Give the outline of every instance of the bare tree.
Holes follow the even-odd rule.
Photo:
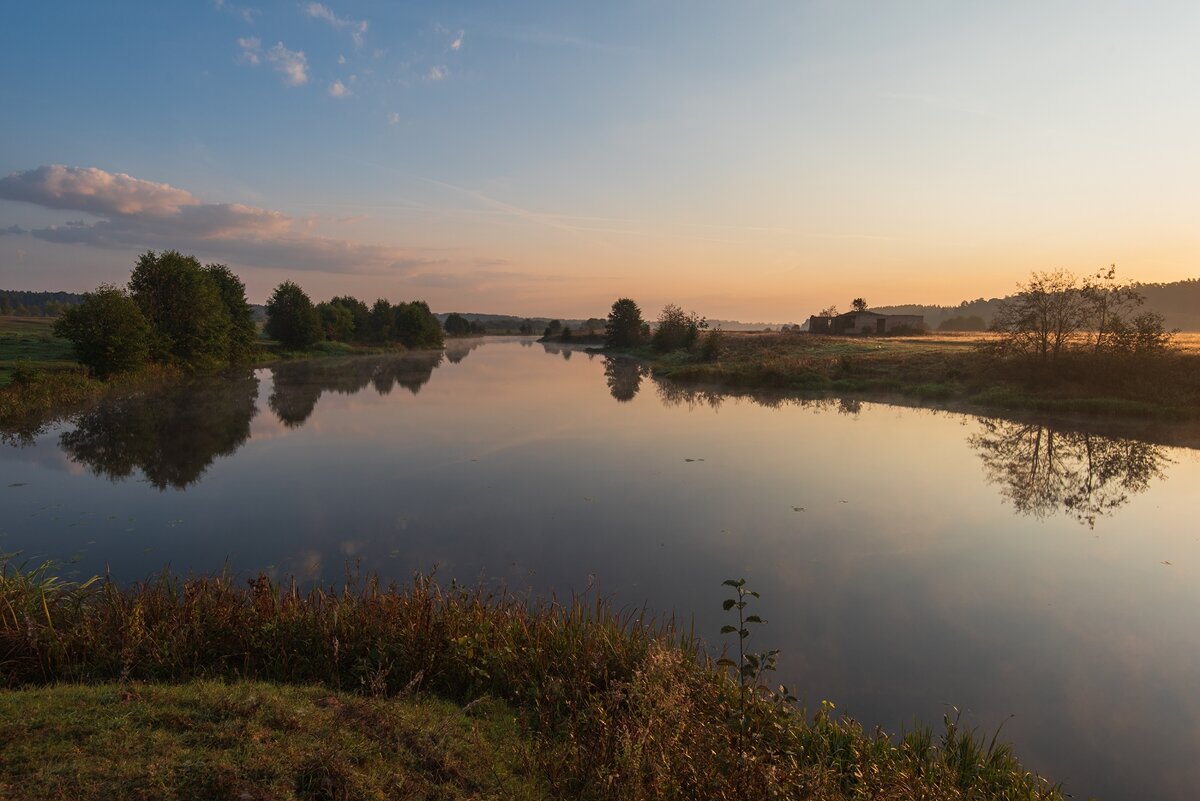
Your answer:
[[[1016,294],[1002,302],[994,318],[992,328],[1003,335],[1002,347],[1005,353],[1035,357],[1044,362],[1056,360],[1083,329],[1088,327],[1092,310],[1088,295],[1082,289],[1076,276],[1064,269],[1051,272],[1034,272],[1026,284],[1020,285]]]

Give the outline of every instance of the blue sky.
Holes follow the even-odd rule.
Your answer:
[[[1198,276],[1200,10],[1191,3],[715,2],[436,4],[365,2],[197,2],[9,4],[0,36],[0,176],[0,287],[78,290],[125,278],[138,250],[173,247],[234,266],[259,300],[280,280],[293,277],[320,299],[347,291],[364,297],[427,298],[434,308],[577,316],[603,313],[616,296],[631,295],[652,309],[672,301],[712,316],[785,322],[861,294],[874,303],[957,300],[1006,292],[1030,270],[1063,267],[1086,273],[1116,261],[1122,274],[1147,281]]]

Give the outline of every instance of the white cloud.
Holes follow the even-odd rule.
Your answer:
[[[401,115],[397,112],[394,111],[389,113],[387,118],[389,125],[399,125],[401,121]]]
[[[266,60],[273,65],[275,69],[283,75],[285,84],[292,86],[301,86],[308,82],[308,68],[306,56],[303,51],[290,51],[280,41],[266,53]]]
[[[449,74],[448,69],[444,66],[433,66],[428,73],[428,79],[434,81],[439,81],[445,79]]]
[[[331,97],[340,98],[348,97],[351,93],[343,83],[339,80],[335,80],[330,85],[328,91]]]
[[[455,39],[451,42],[449,47],[453,51],[458,51],[462,48],[465,32],[464,30],[459,30]]]
[[[338,17],[330,8],[319,2],[310,2],[305,8],[305,12],[308,16],[325,21],[337,29],[350,29],[352,39],[356,47],[362,48],[369,25],[367,20],[356,20]]]
[[[261,40],[254,37],[237,38],[237,43],[242,51],[237,60],[241,63],[256,65],[260,64],[261,48]]]
[[[50,242],[125,249],[170,248],[193,251],[253,266],[342,273],[410,273],[419,269],[434,269],[447,261],[426,251],[379,245],[369,245],[305,233],[303,223],[284,213],[237,203],[208,203],[172,186],[96,169],[51,165],[11,174],[0,180],[0,199],[25,202],[56,210],[82,211],[102,218],[93,223],[73,222],[28,231],[33,237]]]
[[[339,55],[337,61],[338,65],[345,65],[346,63],[346,59],[344,55]]]
[[[184,207],[197,205],[201,202],[188,192],[166,184],[142,180],[122,173],[110,173],[94,168],[67,167],[62,165],[47,165],[23,172],[14,172],[0,180],[0,198],[31,203],[54,209],[82,211],[102,216],[139,214],[153,216],[176,214]]]

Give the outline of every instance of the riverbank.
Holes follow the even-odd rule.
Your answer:
[[[44,711],[70,707],[78,684],[100,685],[84,708],[120,692],[152,698],[161,684],[184,685],[183,693],[244,697],[245,689],[188,684],[197,680],[270,683],[264,698],[289,698],[300,707],[315,704],[320,692],[284,688],[320,686],[350,706],[358,695],[435,703],[459,726],[472,709],[487,704],[516,719],[515,728],[490,741],[502,752],[523,754],[525,784],[556,798],[913,798],[1062,798],[1061,792],[1024,771],[1007,746],[948,722],[940,736],[923,726],[895,739],[836,717],[829,702],[806,714],[788,695],[758,690],[741,695],[737,681],[673,626],[591,600],[564,605],[441,586],[420,576],[408,587],[383,587],[373,581],[305,593],[258,578],[246,585],[228,576],[186,579],[165,575],[146,584],[122,587],[96,580],[80,585],[61,583],[44,569],[27,572],[6,569],[0,585],[0,684],[10,691],[44,687],[36,698],[48,725],[23,738],[35,749],[69,737],[70,717]],[[246,749],[254,726],[224,730],[221,748]],[[197,758],[220,760],[215,741],[199,740]],[[13,761],[0,761],[0,782],[14,783]],[[436,762],[421,763],[432,781],[441,777]],[[753,684],[771,679],[752,670]],[[63,759],[88,759],[77,750]]]
[[[840,337],[793,333],[723,332],[718,358],[703,362],[694,354],[683,352],[661,354],[645,347],[626,354],[648,362],[657,376],[685,385],[707,385],[734,390],[772,390],[862,398],[902,396],[920,403],[949,404],[966,410],[1024,410],[1095,417],[1189,420],[1200,418],[1200,354],[1190,336],[1171,352],[1147,359],[1096,360],[1084,357],[1064,359],[1054,370],[1033,369],[1027,364],[998,358],[977,347],[988,335],[901,337]]]
[[[60,799],[173,799],[181,801],[220,799],[368,798],[509,799],[520,801],[548,798],[541,781],[530,769],[530,746],[518,729],[514,712],[501,702],[487,701],[468,707],[427,697],[375,698],[313,686],[196,680],[182,684],[109,683],[0,690],[0,796],[9,801],[50,801]]]

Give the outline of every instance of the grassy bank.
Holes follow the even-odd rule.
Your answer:
[[[0,691],[0,796],[11,801],[78,799],[209,801],[213,799],[515,799],[547,798],[537,778],[531,775],[529,746],[519,733],[513,711],[495,701],[468,708],[429,698],[372,698],[315,687],[296,687],[265,683],[196,681],[178,685],[119,684],[71,685]]]
[[[849,396],[903,396],[922,402],[955,403],[995,409],[1023,409],[1078,415],[1143,418],[1190,419],[1200,416],[1200,354],[1188,340],[1178,349],[1155,358],[1095,360],[1083,355],[1063,359],[1051,370],[988,355],[975,346],[986,336],[843,337],[800,334],[724,333],[718,359],[705,362],[686,352],[659,354],[645,348],[631,354],[651,362],[656,375],[685,384],[706,384],[733,389],[762,389]]]
[[[227,576],[183,579],[167,575],[145,584],[121,588],[98,580],[77,586],[58,582],[43,571],[6,571],[0,585],[0,685],[24,691],[48,685],[42,703],[53,706],[56,693],[84,692],[58,683],[102,684],[135,693],[156,692],[140,682],[253,681],[320,688],[377,699],[438,699],[453,720],[478,704],[501,702],[516,715],[516,729],[500,736],[551,798],[1059,799],[1062,793],[1024,771],[1007,747],[948,722],[939,735],[922,726],[896,739],[835,717],[828,703],[807,715],[786,696],[756,689],[742,699],[737,682],[674,629],[598,602],[540,603],[439,585],[421,577],[405,588],[372,583],[303,593],[260,577],[245,586]],[[68,720],[49,715],[47,729],[31,739],[61,739]],[[245,750],[251,731],[234,729],[222,743]],[[242,692],[203,684],[197,692]],[[218,759],[202,738],[197,747],[210,759]],[[11,784],[13,762],[6,761],[0,769]]]

